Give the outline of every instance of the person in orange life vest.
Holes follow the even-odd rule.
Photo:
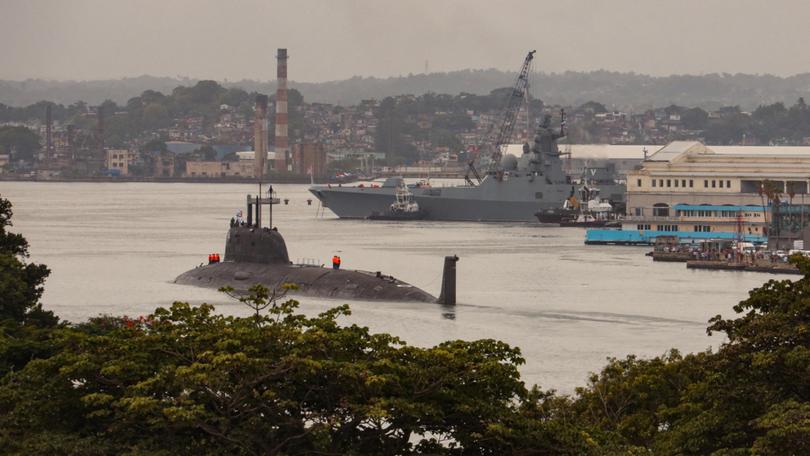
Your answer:
[[[340,268],[341,260],[339,256],[335,255],[334,257],[333,255],[332,261],[333,269],[337,270]]]

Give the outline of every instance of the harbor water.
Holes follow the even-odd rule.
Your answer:
[[[706,336],[706,320],[716,315],[733,316],[732,307],[747,296],[749,290],[779,276],[745,272],[687,270],[683,263],[652,263],[644,247],[585,246],[583,229],[544,227],[531,223],[506,224],[454,222],[338,220],[328,209],[323,211],[304,185],[274,185],[279,197],[290,202],[273,208],[273,223],[285,237],[292,261],[327,264],[336,252],[342,259],[344,268],[384,272],[438,295],[444,255],[458,255],[458,305],[451,307],[421,303],[351,302],[352,315],[345,320],[398,336],[412,345],[429,346],[450,339],[496,338],[521,348],[527,363],[520,368],[525,382],[568,393],[585,382],[589,372],[598,371],[608,357],[660,355],[672,347],[688,353],[720,345],[722,338]],[[14,231],[24,233],[31,245],[32,261],[46,263],[52,270],[43,300],[46,307],[70,322],[101,314],[141,316],[176,300],[215,304],[221,313],[246,314],[248,310],[215,290],[176,285],[171,282],[179,274],[207,260],[208,253],[223,252],[229,220],[244,205],[246,193],[255,193],[256,185],[228,184],[91,183],[1,182],[0,194],[14,203]],[[301,309],[312,315],[344,301],[301,297]]]

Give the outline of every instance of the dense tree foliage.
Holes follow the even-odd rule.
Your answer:
[[[618,109],[636,111],[653,106],[662,106],[672,103],[711,110],[721,106],[738,104],[746,110],[754,110],[758,105],[780,101],[789,103],[801,96],[810,96],[810,73],[784,77],[771,75],[723,74],[655,76],[607,71],[573,72],[557,73],[536,72],[531,75],[533,95],[551,104],[577,106],[589,100],[598,100],[607,105]],[[486,96],[493,88],[512,86],[517,73],[492,69],[412,74],[389,78],[355,77],[343,80],[318,83],[295,82],[295,70],[291,67],[290,86],[300,91],[311,101],[347,105],[353,105],[370,98],[381,99],[402,94],[421,95],[430,92],[455,95],[463,92]],[[110,97],[120,105],[148,89],[169,93],[179,85],[192,86],[198,81],[184,78],[141,76],[115,80],[75,81],[48,81],[44,80],[0,81],[0,101],[13,106],[23,106],[45,99],[68,105],[80,99],[95,105]],[[275,81],[240,80],[223,83],[226,87],[238,87],[250,92],[275,93]],[[523,56],[515,55],[515,70]],[[542,71],[543,64],[536,61],[536,67]],[[0,121],[4,119],[0,104]]]
[[[28,128],[21,126],[0,126],[0,153],[9,154],[12,160],[32,160],[40,149],[40,138],[38,134]]]
[[[209,305],[194,306],[180,302],[142,318],[99,317],[78,325],[61,325],[38,304],[45,267],[24,264],[28,243],[18,234],[9,233],[11,205],[0,198],[1,314],[0,353],[0,446],[9,454],[424,454],[475,455],[523,454],[614,455],[793,455],[810,453],[810,259],[793,257],[805,276],[798,280],[769,281],[734,308],[738,318],[712,317],[707,331],[723,333],[725,341],[718,350],[685,355],[673,350],[659,357],[613,359],[571,396],[523,386],[517,369],[524,362],[518,349],[494,340],[450,341],[428,348],[411,347],[395,337],[340,321],[350,311],[343,305],[313,317],[299,314],[296,300],[281,301],[259,285],[240,300],[255,310],[249,317],[222,317]]]
[[[210,129],[218,119],[221,105],[227,105],[245,116],[252,117],[254,100],[257,93],[250,93],[239,88],[225,88],[215,81],[205,80],[189,86],[176,86],[168,96],[155,90],[145,90],[138,96],[131,98],[122,106],[107,98],[95,109],[100,109],[104,120],[104,144],[111,147],[123,147],[130,140],[146,132],[172,127],[179,118],[201,117],[203,128]],[[87,131],[95,131],[97,127],[97,115],[90,111],[85,103],[75,103],[69,106],[42,101],[29,106],[16,108],[0,104],[0,121],[24,122],[35,120],[45,123],[46,107],[51,106],[53,120],[72,124]],[[296,89],[290,89],[288,94],[289,128],[291,139],[303,133],[303,114],[300,109],[304,99]],[[30,141],[25,143],[26,147],[16,147],[22,158],[30,159],[32,151],[39,148],[38,136],[33,147],[29,147]],[[274,127],[274,115],[269,118],[270,132]],[[0,150],[5,144],[0,134]],[[2,127],[7,128],[23,128],[19,127]]]
[[[428,349],[410,347],[390,335],[373,333],[356,325],[341,326],[335,320],[349,311],[344,305],[312,318],[295,313],[295,300],[271,306],[268,314],[239,318],[214,315],[212,307],[176,303],[169,309],[159,309],[146,319],[99,318],[73,328],[59,329],[61,350],[52,357],[31,361],[24,369],[7,376],[0,390],[0,443],[19,452],[55,451],[97,454],[122,453],[155,453],[302,454],[403,454],[413,452],[469,452],[499,454],[509,449],[513,439],[509,423],[517,418],[516,404],[527,394],[516,369],[523,361],[518,350],[493,340],[447,342]],[[542,445],[558,444],[557,437],[541,428],[532,431],[543,438]],[[268,295],[257,287],[253,298],[261,306]]]
[[[578,390],[578,396],[573,405],[575,415],[581,419],[581,425],[601,437],[603,445],[621,445],[652,450],[654,454],[744,454],[794,455],[810,453],[810,320],[810,259],[794,257],[805,276],[797,281],[771,281],[750,293],[750,297],[733,308],[742,316],[735,319],[712,318],[708,331],[725,333],[727,340],[716,353],[706,352],[682,357],[676,352],[650,360],[639,360],[632,356],[622,360],[612,360],[600,374],[592,376],[587,386]]]
[[[26,261],[29,254],[27,241],[21,234],[8,232],[13,214],[11,202],[0,195],[0,376],[12,370],[22,368],[30,359],[51,352],[51,337],[50,328],[57,324],[57,318],[50,312],[43,309],[40,301],[43,291],[43,284],[50,272],[45,265],[30,263]]]
[[[501,111],[505,108],[507,98],[512,92],[512,88],[499,88],[486,95],[476,95],[465,92],[455,96],[430,92],[419,96],[410,96],[388,97],[382,100],[375,113],[378,121],[375,137],[375,149],[386,153],[391,164],[410,163],[422,159],[431,159],[436,156],[433,150],[420,150],[414,145],[420,143],[447,148],[454,153],[462,150],[462,144],[458,137],[459,133],[475,130],[475,124],[470,115]],[[532,99],[530,110],[537,115],[543,110],[543,101]]]

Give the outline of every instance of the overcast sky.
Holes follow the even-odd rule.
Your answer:
[[[426,61],[430,72],[475,68],[517,69],[528,49],[536,49],[535,70],[552,71],[606,69],[660,75],[722,72],[769,73],[783,76],[810,71],[810,1],[689,0],[587,0],[530,1],[488,0],[345,0],[216,0],[0,0],[0,79],[100,79],[142,75],[175,76],[210,79],[275,79],[275,49],[288,47],[290,80],[315,82],[342,79],[357,75],[383,77],[425,72]]]

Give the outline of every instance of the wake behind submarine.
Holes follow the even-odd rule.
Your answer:
[[[455,264],[459,258],[455,256],[445,257],[442,291],[439,299],[421,289],[381,272],[373,272],[324,268],[323,266],[294,264],[290,262],[285,241],[276,228],[262,227],[261,218],[262,206],[268,206],[269,218],[272,227],[272,206],[280,201],[269,188],[269,197],[247,196],[247,221],[233,220],[227,234],[224,260],[197,267],[182,274],[175,279],[175,283],[212,288],[231,287],[237,292],[245,292],[256,283],[271,289],[279,288],[284,284],[291,283],[299,286],[293,293],[306,296],[358,300],[387,301],[437,302],[444,304],[455,304]]]

